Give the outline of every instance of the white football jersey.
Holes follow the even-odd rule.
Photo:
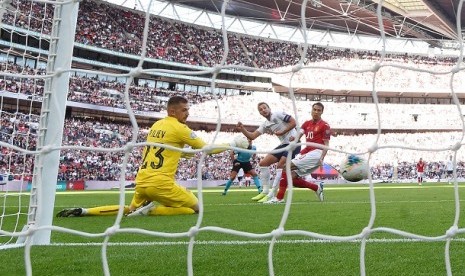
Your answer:
[[[287,128],[291,117],[291,115],[289,115],[284,112],[280,111],[281,112],[272,112],[269,120],[267,120],[256,130],[263,134],[267,131],[273,133],[276,131],[281,131]],[[289,137],[297,138],[297,132],[295,127],[283,135],[277,136],[280,140],[282,144],[286,144],[290,143]]]

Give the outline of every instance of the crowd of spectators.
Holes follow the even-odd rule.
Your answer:
[[[371,91],[374,83],[377,91],[395,92],[400,94],[414,92],[421,97],[433,92],[445,93],[453,87],[455,92],[460,93],[465,91],[464,73],[460,71],[453,75],[449,73],[458,58],[448,57],[435,57],[387,54],[382,65],[376,72],[376,77],[373,81],[375,64],[380,58],[379,53],[375,52],[324,48],[310,45],[306,54],[306,65],[311,66],[292,75],[294,86],[300,84],[316,88],[338,90],[354,90]],[[212,66],[221,62],[224,49],[221,31],[192,25],[181,22],[151,16],[148,33],[147,56],[160,59],[196,65]],[[141,47],[145,14],[140,12],[102,2],[85,0],[81,2],[76,37],[77,42],[102,48],[112,51],[140,55]],[[228,33],[229,52],[226,64],[251,66],[279,71],[288,70],[301,59],[302,46],[293,43]],[[69,100],[73,101],[121,108],[125,107],[121,96],[110,97],[101,90],[109,89],[113,96],[124,92],[124,86],[118,82],[104,82],[99,80],[74,77],[71,82]],[[5,11],[3,22],[33,31],[49,32],[53,5],[34,2],[26,3],[12,0],[11,8]],[[162,111],[164,102],[159,97],[171,92],[144,86],[131,86],[131,108],[141,111]],[[38,95],[43,93],[43,79],[28,79],[2,78],[0,84],[7,91]],[[44,70],[1,63],[7,72],[31,75],[44,75]],[[273,82],[288,85],[290,74],[274,74]],[[202,101],[211,99],[211,94],[185,93],[183,94]],[[389,125],[395,127],[398,120],[392,120]],[[337,70],[350,70],[358,72],[343,72]],[[324,70],[320,68],[332,68],[335,70]],[[419,71],[403,68],[407,66]],[[371,120],[364,120],[367,125]]]
[[[61,149],[58,180],[118,180],[121,172],[125,146],[132,138],[132,127],[128,124],[114,123],[107,119],[99,120],[94,118],[82,119],[72,118],[65,120],[62,143],[64,147],[73,147]],[[444,173],[444,167],[445,161],[452,152],[445,149],[445,144],[461,140],[461,132],[427,132],[410,134],[388,133],[381,135],[377,143],[380,148],[371,155],[370,162],[374,179],[387,179],[392,172],[392,168],[397,168],[398,174],[398,179],[411,179],[415,177],[415,165],[420,157],[427,162],[427,177],[436,178]],[[38,131],[38,116],[16,113],[3,112],[1,118],[0,137],[1,141],[18,148],[1,146],[2,154],[0,158],[0,172],[14,175],[15,179],[24,178],[30,179],[32,174]],[[211,180],[223,180],[227,179],[232,164],[228,152],[220,154],[206,156],[204,162],[199,166],[201,152],[191,159],[182,159],[180,163],[177,178],[181,180],[197,179],[199,167],[202,179]],[[330,147],[335,150],[330,150],[325,160],[329,164],[337,167],[345,154],[339,151],[355,153],[363,153],[367,159],[367,148],[373,145],[377,135],[338,135],[331,138]],[[128,180],[133,180],[137,172],[138,165],[141,161],[142,146],[131,149],[124,177]],[[259,137],[255,142],[258,149],[258,156],[254,163],[255,165],[266,151],[273,149],[278,143],[277,137],[265,134]],[[198,135],[207,141],[217,143],[231,141],[235,133],[221,132],[217,135],[213,132],[197,131]],[[457,171],[459,177],[465,177],[465,152],[458,150],[457,155]],[[136,142],[144,142],[148,128],[141,128]],[[431,149],[420,151],[412,148]]]
[[[123,95],[125,88],[125,84],[115,81],[111,82],[99,80],[95,78],[76,77],[72,77],[70,83],[70,88],[68,98],[69,101],[109,107],[125,109],[126,108]],[[134,86],[129,87],[130,105],[133,110],[149,112],[159,112],[165,109],[167,99],[172,96],[179,95],[186,97],[192,104],[197,104],[204,101],[213,99],[213,94],[199,94],[188,91],[171,90],[151,87],[147,85],[139,86]]]
[[[131,85],[129,91],[131,109],[140,111],[153,112],[163,111],[167,97],[174,95],[182,95],[188,98],[192,104],[197,105],[192,110],[191,116],[212,119],[216,119],[216,110],[219,106],[226,114],[222,117],[235,121],[247,118],[251,121],[259,120],[261,116],[253,109],[245,109],[239,113],[235,111],[253,102],[260,101],[260,97],[274,106],[281,106],[286,110],[292,110],[293,106],[290,100],[283,97],[278,97],[273,93],[257,93],[247,96],[221,98],[218,106],[211,93],[202,93],[154,88],[147,85]],[[403,128],[411,128],[414,123],[414,128],[425,129],[454,129],[461,125],[461,118],[456,111],[455,105],[410,104],[408,109],[399,104],[379,104],[379,113],[389,115],[381,117],[381,126],[388,129]],[[73,75],[70,82],[68,101],[117,108],[125,108],[123,97],[125,85],[117,81],[103,81],[97,78],[87,78]],[[378,126],[377,110],[375,104],[365,103],[327,103],[328,107],[325,115],[329,121],[339,127],[372,128]],[[19,78],[7,76],[0,79],[0,90],[36,96],[40,98],[43,94],[44,81],[40,78]],[[8,62],[0,62],[1,72],[42,77],[45,73],[44,69],[36,69]],[[420,72],[416,79],[422,79],[423,87],[439,88],[439,78],[433,75],[426,77],[422,77]],[[309,117],[307,101],[297,101],[297,114],[304,120]],[[465,85],[460,78],[454,78],[454,83]],[[321,75],[320,79],[331,79],[327,73]],[[392,72],[391,77],[396,80],[398,75]],[[383,83],[390,83],[387,77]]]
[[[333,128],[342,129],[377,129],[379,124],[382,129],[410,130],[414,129],[429,130],[462,130],[462,117],[455,105],[413,104],[406,105],[400,104],[382,104],[376,105],[372,103],[344,103],[324,102],[325,108],[323,116]],[[250,95],[226,97],[217,101],[205,101],[193,106],[189,112],[192,117],[208,119],[212,120],[217,118],[217,109],[220,108],[222,116],[226,122],[233,123],[240,121],[250,124],[255,124],[263,119],[255,107],[258,102],[267,102],[272,110],[284,110],[296,116],[300,122],[310,119],[311,104],[314,102],[295,100],[296,109],[295,113],[292,101],[275,93],[255,93]],[[378,122],[378,109],[380,116]]]
[[[378,69],[376,61],[379,61],[373,56],[367,56],[361,59],[353,55],[344,57],[335,53],[330,60],[320,60],[307,64],[308,66],[291,76],[295,87],[307,87],[309,83],[314,87],[324,87],[336,90],[340,90],[371,91],[374,86],[377,91],[389,92],[410,93],[418,93],[418,96],[425,96],[432,92],[441,93],[451,90],[451,84],[455,92],[464,93],[465,91],[464,72],[460,71],[453,75],[452,72],[454,63],[450,62],[430,62],[428,58],[417,56],[404,60],[401,56],[386,58]],[[278,83],[287,84],[292,73],[275,75],[275,79]],[[277,71],[291,71],[290,65],[275,70]],[[326,70],[320,68],[322,68],[329,68]]]
[[[213,66],[220,63],[225,49],[222,31],[215,29],[198,26],[158,17],[151,15],[149,24],[146,55],[153,58],[193,65]],[[141,55],[145,13],[99,1],[84,0],[80,2],[75,39],[76,42],[117,52],[137,55]],[[294,43],[268,39],[232,33],[228,33],[227,37],[229,50],[226,64],[233,65],[241,65],[269,69],[295,65],[301,58],[302,46]],[[14,0],[4,14],[3,22],[9,25],[45,34],[50,34],[53,11],[53,5],[34,2],[23,2]],[[379,60],[380,56],[378,52],[362,51],[353,51],[345,49],[328,49],[311,45],[305,54],[305,64],[319,66],[326,62],[334,61],[334,66],[340,66],[340,60],[345,59],[351,62],[355,59],[370,60]],[[458,58],[396,55],[387,55],[385,61],[391,63],[396,62],[405,64],[405,60],[414,60],[412,66],[425,65],[446,64],[450,65],[456,63]],[[422,82],[422,77],[405,79],[411,75],[398,74],[397,85],[401,88],[405,87],[405,82]],[[313,73],[300,77],[302,81],[312,80]],[[341,78],[339,85],[351,85],[351,81]],[[366,82],[370,83],[370,73],[361,83]],[[390,76],[390,72],[383,70],[385,75]],[[326,83],[324,78],[317,83]],[[327,78],[334,83],[335,79]],[[427,89],[429,84],[423,84]],[[359,65],[353,66],[360,69]]]
[[[80,76],[72,76],[70,80],[68,97],[68,101],[83,103],[101,106],[125,109],[124,96],[125,84],[117,81],[104,81],[100,80],[96,77],[90,78]],[[133,110],[149,112],[159,112],[165,109],[167,97],[178,95],[186,97],[192,104],[196,104],[213,99],[213,95],[209,93],[200,94],[189,91],[172,90],[166,89],[149,87],[146,83],[145,85],[131,85],[129,89],[130,101],[130,105]],[[31,96],[36,96],[40,98],[43,96],[44,83],[44,79],[6,77],[0,78],[0,90],[15,93],[19,93]],[[27,66],[22,66],[9,62],[0,62],[0,70],[5,73],[20,74],[31,76],[42,76],[46,73],[44,69],[34,69]]]
[[[457,111],[457,105],[410,104],[407,109],[403,104],[381,104],[377,105],[370,103],[339,103],[327,102],[324,116],[327,121],[336,128],[351,128],[355,129],[372,128],[378,128],[378,123],[384,129],[426,129],[433,130],[462,129],[462,118]],[[129,89],[130,106],[133,110],[148,112],[160,112],[164,110],[167,98],[174,95],[186,96],[192,105],[190,116],[199,119],[205,119],[216,121],[219,107],[223,119],[229,123],[245,120],[249,123],[256,124],[261,120],[260,114],[253,108],[243,108],[262,101],[267,102],[271,107],[286,110],[291,113],[293,109],[292,101],[275,93],[256,92],[251,95],[226,96],[220,96],[218,103],[213,99],[214,95],[210,93],[194,93],[190,91],[171,90],[151,87],[145,84],[139,86],[132,84]],[[125,109],[124,96],[125,84],[117,81],[103,81],[96,77],[92,78],[80,77],[75,75],[70,78],[68,101],[100,106]],[[8,76],[0,79],[0,90],[10,92],[36,96],[40,99],[43,94],[44,80],[39,78],[17,78]],[[42,69],[35,69],[8,62],[0,62],[0,68],[3,72],[21,74],[33,76],[43,76],[46,72]],[[302,122],[310,118],[309,101],[296,101],[296,113]],[[381,116],[378,122],[378,109]]]

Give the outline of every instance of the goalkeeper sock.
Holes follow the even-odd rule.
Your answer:
[[[149,211],[148,215],[158,215],[162,216],[167,215],[180,215],[195,214],[195,212],[193,209],[186,207],[169,207],[161,205],[159,205]]]
[[[270,171],[269,167],[260,167],[260,178],[262,186],[262,193],[264,194],[268,194],[269,190]]]
[[[258,176],[259,175],[254,176],[253,179],[254,183],[257,188],[260,194],[262,190],[262,189],[260,180]]]
[[[277,191],[279,187],[279,185],[282,175],[282,169],[277,169],[276,171],[276,175],[273,182],[272,187],[268,194],[268,197],[271,198],[275,196]]]
[[[229,179],[226,183],[225,188],[225,192],[228,191],[228,190],[232,184],[233,183],[231,179]]]
[[[83,210],[82,215],[95,216],[115,215],[117,214],[119,209],[119,205],[109,205],[107,206],[102,206],[90,208],[82,208]],[[129,212],[129,208],[126,206],[124,206],[124,214],[126,214]]]

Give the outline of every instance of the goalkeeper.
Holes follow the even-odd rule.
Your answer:
[[[198,213],[199,209],[197,197],[190,191],[176,182],[175,177],[179,161],[182,156],[182,152],[173,150],[158,146],[152,145],[147,145],[143,151],[143,159],[138,171],[135,181],[135,192],[129,207],[125,207],[125,212],[128,216],[135,215],[172,215],[193,214]],[[188,145],[195,149],[201,149],[207,144],[200,138],[186,125],[186,121],[189,115],[189,105],[186,98],[179,96],[173,96],[168,100],[167,107],[168,116],[154,123],[150,129],[147,138],[147,143],[155,143],[167,145],[181,149]],[[66,209],[59,212],[56,217],[80,216],[85,215],[113,215],[117,213],[119,205],[113,205],[86,209],[80,208]],[[228,149],[229,144],[223,144],[224,148],[215,149],[208,152],[210,154],[222,152]],[[155,206],[154,202],[158,202],[160,204]]]

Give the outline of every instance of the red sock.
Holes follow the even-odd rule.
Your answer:
[[[303,178],[297,178],[293,179],[293,185],[296,187],[302,188],[306,188],[310,189],[314,191],[317,191],[318,189],[318,185],[312,182],[305,181]]]
[[[284,197],[287,187],[287,177],[286,172],[283,171],[281,177],[279,185],[279,189],[276,197],[277,197],[278,200],[282,200]]]

